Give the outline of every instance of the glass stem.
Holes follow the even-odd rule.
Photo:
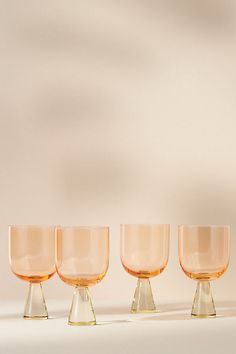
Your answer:
[[[156,311],[156,307],[153,298],[151,286],[149,278],[138,278],[137,284],[131,309],[132,314],[133,313],[146,312],[154,312]]]
[[[71,325],[94,325],[96,324],[96,320],[92,303],[88,288],[89,287],[82,287],[76,286],[74,290],[73,298],[71,307],[69,315],[69,319],[68,323]]]
[[[191,315],[195,317],[212,317],[216,316],[215,306],[214,303],[211,291],[210,281],[198,281],[197,287],[193,304],[192,308],[192,312]]]
[[[41,283],[34,283],[30,282],[29,284],[29,288],[24,313],[24,318],[29,319],[46,319],[48,318],[48,314],[46,305],[42,289],[42,287]]]

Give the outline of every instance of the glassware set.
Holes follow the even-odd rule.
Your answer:
[[[10,248],[10,263],[13,273],[21,279],[29,282],[29,289],[24,312],[24,319],[48,319],[48,314],[41,283],[49,279],[57,272],[63,282],[74,287],[74,292],[67,324],[74,325],[96,325],[96,319],[88,287],[98,283],[105,277],[109,263],[109,227],[52,227],[30,226],[9,226]],[[212,317],[217,316],[211,292],[210,281],[217,279],[226,271],[229,263],[230,245],[230,226],[218,226],[180,225],[178,229],[179,247],[179,256],[180,264],[185,274],[190,278],[197,281],[197,287],[191,313],[192,317]],[[162,273],[167,266],[169,253],[170,224],[125,224],[121,226],[121,246],[120,253],[122,265],[127,272],[138,279],[131,308],[131,313],[156,312],[156,306],[154,302],[149,278],[154,277]]]

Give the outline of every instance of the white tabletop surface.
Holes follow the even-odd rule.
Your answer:
[[[171,354],[179,353],[183,354],[218,353],[232,354],[236,352],[235,348],[236,342],[236,303],[224,303],[217,307],[218,315],[215,319],[192,319],[189,315],[191,304],[167,304],[159,306],[161,312],[153,314],[132,315],[128,311],[128,305],[118,305],[95,303],[98,325],[89,327],[76,327],[67,325],[67,317],[68,303],[49,300],[48,307],[51,319],[39,321],[22,320],[21,315],[23,304],[18,302],[1,302],[0,323],[0,354],[33,354],[44,353],[71,354],[75,353],[88,354],[92,353],[101,354],[130,354],[139,353],[146,354],[150,353]]]

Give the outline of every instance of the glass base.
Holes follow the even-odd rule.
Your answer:
[[[31,316],[23,315],[23,318],[26,320],[44,320],[48,319],[48,316]]]
[[[148,278],[138,278],[137,284],[131,308],[131,313],[139,313],[156,312],[156,307],[153,298],[151,286],[150,281]]]
[[[94,311],[91,299],[89,292],[88,287],[75,287],[73,297],[72,303],[69,315],[68,323],[69,325],[78,326],[89,326],[96,325],[96,320]]]
[[[72,326],[91,326],[96,325],[96,321],[84,322],[74,322],[68,321],[68,324]]]
[[[41,283],[30,283],[29,285],[29,289],[26,303],[23,318],[26,319],[37,320],[48,319],[48,314],[45,299],[43,294],[42,287]]]
[[[211,290],[210,282],[208,281],[198,281],[197,287],[191,313],[192,317],[205,318],[214,317],[216,316],[216,312]]]

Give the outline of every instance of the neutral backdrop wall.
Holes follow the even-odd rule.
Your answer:
[[[171,248],[169,265],[163,274],[153,280],[153,289],[160,302],[191,301],[195,284],[184,275],[178,264],[177,245],[177,223],[230,224],[232,232],[232,247],[230,268],[226,274],[213,285],[216,301],[236,300],[236,219],[236,41],[236,4],[234,0],[144,0],[88,0],[65,1],[0,0],[0,236],[0,298],[25,298],[26,284],[11,274],[8,263],[8,224],[111,225],[111,260],[107,277],[92,290],[95,299],[111,299],[130,302],[136,281],[121,268],[119,257],[119,223],[171,223]],[[44,284],[47,297],[70,299],[72,290],[56,277]]]

